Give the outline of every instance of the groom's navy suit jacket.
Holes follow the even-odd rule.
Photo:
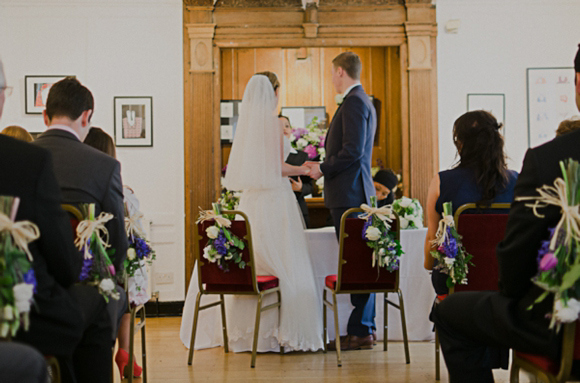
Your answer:
[[[375,191],[371,173],[372,150],[376,128],[376,112],[369,98],[364,91],[362,86],[358,85],[351,89],[337,110],[330,124],[325,143],[326,159],[320,166],[321,170],[324,175],[325,204],[328,209],[357,207],[362,203],[369,203],[370,196],[375,196]]]

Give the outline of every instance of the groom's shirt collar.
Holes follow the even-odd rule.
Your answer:
[[[346,90],[343,94],[343,99],[347,96],[350,91],[355,87],[361,85],[360,81],[358,81],[352,85],[348,88]]]

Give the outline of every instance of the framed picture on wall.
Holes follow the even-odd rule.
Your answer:
[[[67,77],[73,77],[75,76],[57,75],[33,75],[29,76],[25,76],[25,114],[41,114],[45,108],[47,96],[50,89],[53,84]]]
[[[116,146],[123,147],[149,147],[153,146],[153,128],[152,97],[114,97],[114,133]]]

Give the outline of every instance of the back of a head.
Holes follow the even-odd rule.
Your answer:
[[[332,62],[335,68],[341,67],[348,75],[351,79],[356,80],[360,80],[360,77],[362,69],[362,64],[360,59],[358,55],[352,52],[348,51],[340,54],[334,58]]]
[[[55,117],[66,117],[74,121],[78,119],[83,112],[89,110],[94,110],[94,100],[91,92],[74,77],[68,77],[52,85],[47,98],[46,107],[46,114],[50,120]]]
[[[392,170],[388,169],[382,169],[377,172],[373,178],[373,181],[377,182],[383,185],[390,190],[393,191],[396,187],[398,183],[398,178],[396,174]]]
[[[557,130],[556,131],[556,137],[561,136],[572,132],[580,129],[580,117],[576,116],[562,121],[559,125]]]
[[[28,131],[21,127],[20,126],[12,125],[13,126],[8,126],[2,130],[1,134],[9,136],[25,142],[31,142],[34,140],[33,138]]]
[[[280,83],[276,74],[272,72],[268,71],[264,71],[262,72],[258,72],[254,75],[259,75],[266,76],[272,85],[274,92],[280,87]]]
[[[453,131],[453,136],[460,158],[456,167],[468,168],[474,171],[477,184],[482,191],[482,199],[476,202],[480,205],[486,205],[492,202],[499,189],[507,185],[508,175],[504,150],[504,142],[499,130],[501,126],[492,114],[482,110],[466,112],[455,121]]]
[[[116,152],[115,145],[111,136],[109,135],[99,127],[91,127],[88,134],[83,142],[88,145],[116,159]]]

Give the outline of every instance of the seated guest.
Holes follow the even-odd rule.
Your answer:
[[[20,126],[12,125],[13,126],[8,126],[1,131],[0,134],[2,134],[13,137],[22,141],[28,142],[32,142],[33,138],[28,131],[21,127]]]
[[[305,196],[312,194],[313,187],[312,184],[312,179],[308,176],[294,176],[289,178],[292,187],[303,215],[305,226],[310,228],[310,224],[308,207],[305,200]],[[292,129],[288,117],[279,115],[279,120],[283,127],[283,132],[286,144],[285,145],[289,147],[290,152],[285,162],[291,165],[299,166],[308,161],[308,154],[303,151],[297,150],[289,146],[289,139],[292,133]]]
[[[30,326],[28,331],[20,330],[15,337],[18,341],[29,344],[45,355],[55,355],[59,361],[63,382],[109,382],[111,374],[111,345],[107,340],[112,331],[105,302],[95,287],[75,285],[81,271],[82,257],[74,247],[71,227],[67,216],[60,206],[62,198],[52,167],[52,158],[49,151],[0,134],[0,195],[18,196],[20,201],[16,217],[16,221],[27,220],[37,224],[41,237],[28,246],[33,256],[33,267],[36,279],[36,291],[30,313]],[[0,117],[3,109],[5,84],[3,69],[0,61]],[[0,371],[3,383],[5,375]],[[4,353],[0,359],[4,360]]]
[[[497,123],[495,117],[486,111],[480,110],[465,113],[455,121],[453,131],[453,139],[459,155],[459,161],[453,169],[440,172],[432,180],[429,186],[426,209],[428,229],[424,249],[424,268],[432,271],[432,282],[437,296],[443,297],[449,292],[446,285],[447,275],[442,273],[436,268],[437,263],[430,253],[433,249],[431,241],[435,239],[436,232],[443,212],[443,203],[452,201],[453,215],[457,208],[464,204],[474,202],[481,208],[495,202],[512,202],[517,172],[507,169],[504,151],[504,141],[499,132],[501,125]]]
[[[125,313],[122,318],[120,324],[117,337],[119,343],[118,346],[118,351],[115,357],[115,360],[119,368],[122,380],[124,375],[124,371],[129,359],[130,327],[130,319],[131,315],[129,313]],[[116,151],[113,139],[104,131],[98,127],[91,127],[87,136],[84,141],[84,143],[107,154],[116,159]],[[135,377],[140,377],[143,369],[137,364],[135,356],[134,359],[134,373]],[[135,198],[131,189],[125,186],[124,191],[125,198],[127,189],[132,198]]]
[[[33,143],[51,152],[54,162],[54,171],[65,203],[76,205],[84,203],[94,203],[97,216],[101,211],[110,213],[115,217],[105,224],[108,234],[109,244],[115,252],[111,259],[118,274],[122,269],[128,246],[124,220],[123,193],[119,161],[91,147],[82,143],[90,128],[90,121],[93,113],[94,103],[92,93],[76,79],[69,77],[54,84],[50,89],[43,114],[47,130]],[[118,285],[120,300],[109,300],[108,307],[113,325],[112,342],[116,337],[118,324],[126,308],[126,296]]]
[[[394,194],[397,187],[398,181],[397,177],[392,170],[388,169],[382,169],[377,172],[373,178],[378,204],[378,207],[380,207],[394,203]]]
[[[559,353],[561,339],[555,331],[549,329],[550,319],[546,314],[552,312],[553,300],[548,298],[530,308],[544,290],[532,283],[531,279],[538,271],[537,258],[541,243],[549,237],[549,228],[553,228],[561,218],[560,207],[552,206],[541,209],[542,218],[537,217],[525,201],[518,201],[518,197],[538,195],[536,189],[544,185],[553,185],[555,179],[562,176],[559,161],[571,158],[580,162],[580,131],[574,131],[538,147],[528,150],[515,189],[515,199],[512,205],[504,239],[498,246],[497,251],[499,270],[499,292],[461,292],[450,295],[433,309],[432,318],[438,331],[441,347],[449,373],[450,383],[468,382],[483,383],[494,382],[492,368],[497,367],[489,356],[491,348],[505,347],[528,353],[544,355],[556,359]],[[580,110],[580,49],[575,60],[577,104]]]
[[[556,131],[556,137],[562,136],[563,135],[574,131],[580,129],[580,118],[576,116],[569,119],[563,120],[559,125],[557,130]]]
[[[16,342],[0,342],[0,375],[3,383],[20,383],[24,382],[35,383],[48,383],[47,365],[43,356],[35,349],[29,346]]]

